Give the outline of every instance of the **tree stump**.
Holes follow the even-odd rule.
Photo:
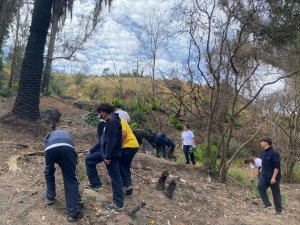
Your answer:
[[[174,192],[177,184],[175,180],[172,180],[169,185],[167,189],[166,190],[165,194],[167,198],[172,199],[173,195]]]
[[[136,217],[136,213],[143,208],[143,207],[147,204],[143,202],[141,203],[134,208],[132,208],[134,209],[127,214],[133,219]]]
[[[168,171],[164,170],[166,171],[163,171],[160,177],[156,186],[156,190],[159,191],[163,191],[165,188],[165,182],[167,178],[169,175]]]

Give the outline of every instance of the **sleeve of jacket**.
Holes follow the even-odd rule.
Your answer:
[[[107,139],[105,151],[104,156],[104,158],[108,160],[112,158],[113,154],[117,147],[118,139],[118,128],[119,130],[120,126],[118,126],[118,121],[112,120],[107,124],[106,129]]]
[[[279,153],[275,152],[274,153],[272,157],[272,161],[274,168],[280,169],[280,158]]]

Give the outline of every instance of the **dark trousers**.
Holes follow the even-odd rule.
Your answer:
[[[103,160],[101,151],[96,151],[87,155],[85,159],[86,169],[87,174],[89,181],[90,184],[94,186],[102,186],[102,183],[99,177],[98,172],[96,166],[97,164],[102,162]]]
[[[192,152],[190,152],[191,145],[184,145],[183,148],[184,153],[186,161],[186,164],[189,164],[190,162],[191,159],[192,164],[195,165],[194,153]]]
[[[162,154],[163,158],[166,158],[166,148],[165,150],[166,146],[167,145],[160,143],[156,143],[157,146],[156,151],[156,156],[159,157],[160,156],[160,152],[162,152]]]
[[[54,199],[56,195],[55,178],[55,169],[54,165],[56,162],[59,166],[61,168],[64,182],[64,187],[66,204],[68,212],[70,216],[76,216],[79,212],[78,202],[79,190],[79,185],[77,175],[77,155],[73,148],[66,146],[59,146],[45,151],[45,169],[44,173],[46,182],[46,199]]]
[[[138,148],[123,148],[122,151],[122,156],[120,159],[120,172],[122,179],[123,183],[123,187],[127,187],[132,186],[131,173],[131,171],[130,170],[132,161],[135,155],[138,151]]]
[[[120,159],[118,158],[112,158],[111,163],[108,165],[106,165],[108,173],[111,179],[112,188],[113,194],[113,202],[119,207],[123,207],[124,203],[123,202],[123,187],[122,180],[120,172]]]
[[[271,178],[267,178],[260,174],[259,177],[258,186],[258,190],[260,194],[262,200],[265,206],[265,207],[269,207],[272,205],[271,202],[270,203],[266,190],[270,187],[272,192],[275,208],[276,211],[278,212],[282,212],[281,198],[280,189],[280,181],[278,181],[274,184],[271,184]]]

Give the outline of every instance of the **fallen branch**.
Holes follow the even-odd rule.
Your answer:
[[[148,180],[144,178],[138,174],[136,173],[131,169],[131,173],[138,177],[139,178],[143,181],[148,184],[152,184],[157,182],[151,182]]]

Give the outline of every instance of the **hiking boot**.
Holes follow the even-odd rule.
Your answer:
[[[133,187],[131,186],[127,187],[123,187],[123,193],[126,195],[132,195],[133,193]]]
[[[106,209],[115,213],[122,211],[124,208],[124,206],[120,207],[113,203],[109,204],[108,204],[104,206]]]
[[[99,185],[95,185],[89,184],[85,186],[85,189],[91,189],[97,191],[95,192],[99,192],[101,190],[101,186]]]
[[[69,222],[74,222],[82,218],[83,218],[84,215],[82,211],[78,211],[80,212],[75,216],[68,216],[67,219]]]

